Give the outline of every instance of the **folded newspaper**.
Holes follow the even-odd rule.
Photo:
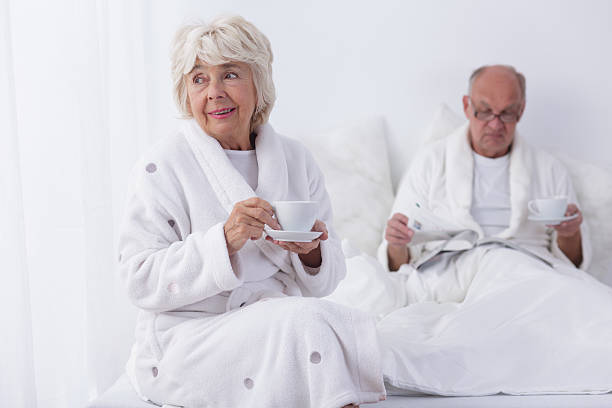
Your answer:
[[[442,253],[466,251],[479,246],[490,245],[502,246],[516,250],[536,258],[548,265],[553,266],[551,262],[537,254],[509,240],[493,236],[480,238],[478,232],[468,229],[462,229],[451,222],[441,219],[417,202],[408,215],[408,227],[415,231],[410,244],[415,245],[436,241],[440,241],[439,245],[427,253],[417,261],[415,267],[418,269]]]

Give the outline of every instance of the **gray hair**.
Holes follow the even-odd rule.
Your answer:
[[[239,16],[220,16],[208,24],[200,22],[183,25],[177,31],[172,44],[171,61],[171,73],[173,84],[173,95],[179,111],[184,118],[191,118],[185,79],[185,75],[191,72],[195,65],[197,59],[209,65],[220,65],[231,61],[247,63],[250,67],[257,96],[256,106],[251,122],[251,128],[267,122],[276,98],[274,84],[272,78],[272,66],[273,56],[269,40],[251,23]]]
[[[526,79],[524,75],[516,70],[513,66],[509,65],[497,65],[506,69],[515,75],[517,81],[521,92],[522,101],[526,101]],[[473,71],[469,79],[468,93],[471,97],[472,86],[476,79],[487,69],[491,67],[491,65],[485,65],[480,67]]]

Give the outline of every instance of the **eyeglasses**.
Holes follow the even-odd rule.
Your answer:
[[[470,97],[469,99],[471,104],[474,112],[474,117],[481,121],[487,122],[491,121],[498,117],[502,122],[507,123],[513,123],[518,121],[519,117],[519,113],[507,112],[503,112],[499,114],[496,114],[491,111],[477,111]]]

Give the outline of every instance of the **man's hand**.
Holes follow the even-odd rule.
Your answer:
[[[316,239],[310,242],[291,242],[274,240],[269,236],[265,238],[284,249],[298,254],[303,264],[307,266],[315,268],[321,266],[322,260],[320,246],[320,241],[328,240],[328,231],[324,222],[320,220],[316,220],[311,230],[311,231],[322,232],[322,234]]]
[[[578,214],[578,216],[571,220],[565,221],[557,225],[552,226],[557,232],[558,237],[570,238],[580,233],[580,226],[583,222],[583,218],[581,212],[575,204],[569,204],[564,215],[567,216]]]
[[[557,231],[557,244],[562,251],[572,262],[577,268],[582,262],[582,248],[580,226],[583,221],[583,217],[578,207],[574,204],[569,204],[564,215],[567,216],[578,214],[576,218],[561,223],[552,227]]]
[[[405,215],[400,213],[396,213],[388,220],[385,232],[385,238],[388,243],[388,247],[387,251],[389,264],[389,268],[392,272],[398,270],[401,265],[410,262],[410,254],[408,249],[408,245],[411,241],[415,231],[411,229],[407,226],[409,218]]]
[[[236,203],[228,219],[224,225],[224,230],[228,254],[231,256],[243,247],[247,240],[256,240],[260,238],[266,224],[275,229],[280,229],[280,225],[272,216],[274,213],[271,205],[266,201],[257,197],[253,197],[246,200]]]

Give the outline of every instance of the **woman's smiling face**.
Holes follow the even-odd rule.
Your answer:
[[[249,139],[251,119],[255,110],[257,100],[256,91],[249,65],[242,62],[231,62],[219,65],[207,65],[198,59],[192,71],[185,76],[190,112],[205,132],[219,141],[224,148],[235,149],[251,148]]]

